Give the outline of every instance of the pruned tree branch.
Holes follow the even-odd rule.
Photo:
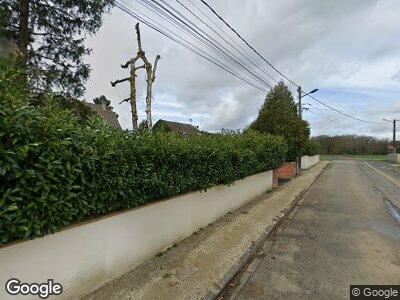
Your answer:
[[[130,65],[135,64],[138,59],[140,58],[138,54],[137,56],[129,60],[124,64],[121,65],[121,68],[125,69],[129,67]]]
[[[131,63],[131,60],[127,61],[125,64],[121,64],[121,68],[125,69],[128,68]]]
[[[117,84],[130,80],[130,77],[128,77],[126,78],[117,80],[113,82],[112,80],[111,84],[114,88]]]
[[[135,28],[137,36],[138,49],[138,53],[143,52],[141,42],[141,38],[139,24],[138,22],[135,26]]]
[[[159,55],[157,55],[154,63],[154,66],[152,74],[152,82],[154,82],[156,77],[155,75],[157,67],[158,62],[161,58],[161,56]]]
[[[135,67],[135,70],[141,69],[146,67],[144,66],[146,65],[142,65],[138,67]]]
[[[122,104],[124,102],[129,102],[130,100],[130,98],[127,98],[123,100],[118,104]]]
[[[129,80],[131,89],[130,94],[130,98],[125,99],[120,102],[120,104],[124,102],[130,102],[131,106],[132,122],[134,132],[138,129],[137,123],[138,119],[136,101],[136,71],[140,69],[145,69],[147,77],[146,81],[147,83],[146,108],[146,119],[149,130],[151,130],[152,126],[151,110],[152,94],[152,85],[155,80],[155,75],[157,67],[158,61],[162,58],[158,55],[156,56],[154,64],[154,68],[148,60],[142,48],[141,40],[141,36],[140,32],[139,23],[136,23],[135,27],[137,38],[138,51],[136,56],[120,66],[125,69],[130,66],[130,77],[129,77],[111,82],[111,86],[115,86],[120,83]],[[135,64],[140,58],[143,62],[143,65],[136,67]]]

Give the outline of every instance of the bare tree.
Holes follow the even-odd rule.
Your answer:
[[[150,130],[152,127],[151,104],[152,104],[152,86],[154,82],[156,77],[155,76],[156,71],[159,58],[160,59],[161,59],[160,55],[157,55],[154,64],[154,68],[153,66],[148,60],[142,48],[141,42],[141,38],[139,26],[138,22],[135,27],[137,35],[138,47],[138,51],[137,56],[141,58],[144,63],[144,66],[146,70],[147,77],[146,82],[147,82],[146,99],[146,115],[147,125]]]
[[[157,55],[154,63],[154,67],[148,60],[142,48],[141,41],[141,36],[139,26],[139,22],[135,26],[137,36],[137,40],[138,48],[137,55],[120,67],[125,68],[131,67],[130,73],[130,77],[129,77],[111,82],[111,85],[114,87],[118,84],[125,81],[129,81],[131,89],[130,97],[121,101],[120,104],[124,102],[130,102],[131,104],[132,121],[133,127],[133,131],[137,131],[138,127],[137,123],[138,119],[136,100],[136,71],[142,68],[146,70],[147,77],[146,82],[147,82],[146,99],[146,118],[147,126],[151,131],[152,125],[151,107],[152,101],[152,86],[155,80],[155,75],[157,67],[158,61],[161,57]],[[144,64],[138,67],[135,66],[136,63],[140,58]]]

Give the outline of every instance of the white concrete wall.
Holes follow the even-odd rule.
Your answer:
[[[392,162],[399,163],[400,163],[400,154],[388,154],[388,160]]]
[[[301,169],[309,169],[310,167],[310,156],[306,155],[305,155],[301,157]]]
[[[15,299],[19,297],[6,295],[4,287],[7,280],[13,277],[25,282],[44,282],[50,278],[63,285],[64,291],[60,298],[74,299],[89,292],[95,288],[135,267],[171,245],[233,210],[256,198],[272,188],[272,171],[267,171],[236,182],[235,185],[214,187],[205,192],[194,192],[166,200],[160,201],[143,207],[120,213],[68,228],[52,235],[18,243],[0,248],[0,286],[0,299]],[[29,299],[34,297],[25,296],[24,299]]]
[[[313,166],[317,164],[319,161],[319,155],[310,156],[306,155],[301,157],[301,168],[304,169],[308,169]]]

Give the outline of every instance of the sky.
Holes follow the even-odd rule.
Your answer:
[[[392,124],[381,119],[400,118],[400,0],[354,0],[348,1],[326,0],[208,0],[207,2],[256,49],[279,70],[307,91],[318,88],[314,95],[325,103],[348,114],[374,123],[365,123],[344,116],[327,108],[307,97],[302,98],[309,110],[304,111],[304,118],[309,121],[312,135],[359,134],[391,139]],[[235,77],[206,60],[143,24],[141,24],[142,45],[149,60],[153,62],[157,54],[161,55],[153,88],[153,123],[160,119],[194,124],[204,130],[217,131],[223,128],[243,129],[255,119],[268,91],[266,88],[261,91]],[[128,76],[130,71],[121,69],[120,65],[136,55],[137,48],[134,27],[136,20],[115,6],[104,18],[104,23],[96,35],[88,37],[86,44],[94,50],[86,60],[92,67],[91,77],[87,84],[86,102],[102,94],[110,99],[124,129],[131,129],[130,104],[119,102],[129,96],[129,83],[123,83],[114,88],[110,86],[110,81]],[[262,69],[277,81],[283,79],[244,44],[198,0],[178,0],[230,41],[245,50],[254,64],[247,67],[257,72]],[[146,9],[139,0],[123,0],[137,13],[146,14],[181,37],[185,35]],[[137,83],[139,119],[145,119],[145,72],[139,70]],[[214,33],[191,15],[175,0],[159,0],[167,2],[217,39]],[[295,95],[295,87],[287,83]],[[220,39],[227,48],[231,47]]]

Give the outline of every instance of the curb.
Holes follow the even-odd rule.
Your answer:
[[[331,163],[327,163],[323,168],[320,173],[316,176],[310,185],[299,192],[299,194],[295,196],[291,203],[289,207],[284,210],[282,214],[274,219],[275,222],[267,227],[266,231],[262,234],[260,238],[249,247],[241,257],[238,264],[228,272],[218,287],[218,291],[215,293],[210,291],[201,299],[206,300],[217,300],[224,290],[232,280],[237,275],[244,269],[254,255],[262,246],[266,241],[273,231],[279,227],[292,213],[296,211],[296,208],[306,192],[313,186],[316,181],[324,172]]]

